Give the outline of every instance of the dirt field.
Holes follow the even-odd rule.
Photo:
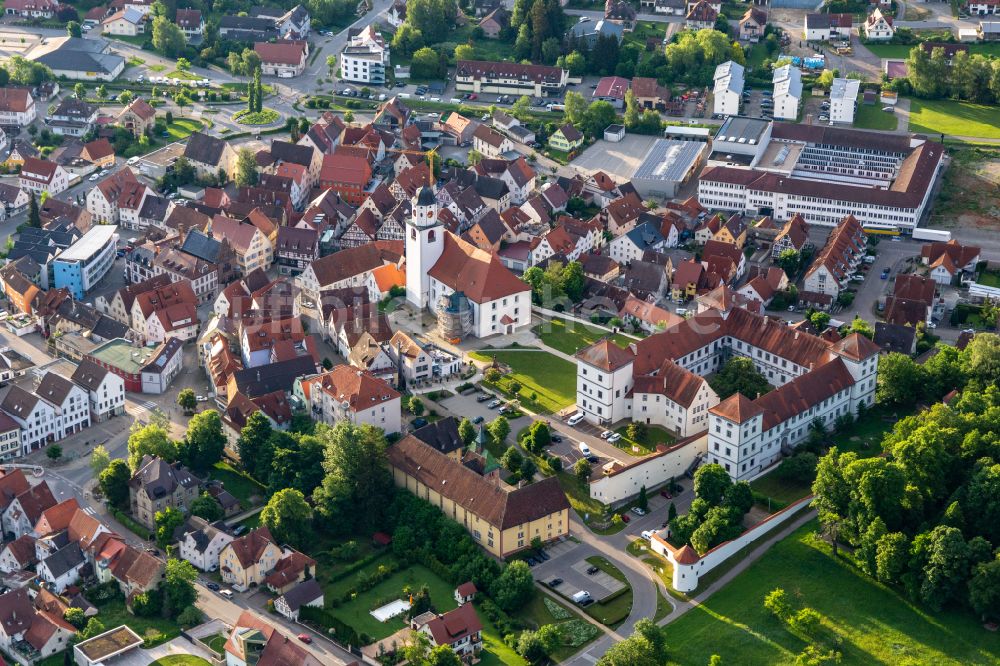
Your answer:
[[[952,163],[945,172],[940,192],[934,204],[931,216],[931,226],[954,229],[960,238],[992,245],[997,243],[996,235],[1000,228],[1000,150],[990,150],[974,148],[952,150]]]

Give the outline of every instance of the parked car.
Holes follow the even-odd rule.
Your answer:
[[[499,400],[494,399],[488,404],[488,408],[491,409],[496,409],[496,408],[501,406],[501,401]]]
[[[596,574],[599,570],[598,567],[594,566],[590,566],[586,571],[587,575],[592,575]]]
[[[207,582],[206,587],[210,590],[215,591],[219,591],[220,587],[217,583],[213,582]]]
[[[567,421],[568,425],[574,426],[581,422],[584,418],[583,413],[579,412],[571,416]]]
[[[612,433],[608,438],[609,443],[614,443],[622,439],[622,435],[618,433]]]
[[[477,396],[476,399],[477,403],[480,403],[488,401],[494,398],[493,394],[485,393]]]
[[[473,424],[479,424],[483,422],[485,418],[481,415],[477,415],[472,421]]]
[[[653,531],[646,530],[641,533],[642,538],[647,540],[651,540],[653,535]]]
[[[474,100],[478,99],[478,95],[475,93],[471,93],[468,99],[470,100]]]
[[[528,557],[526,560],[527,564],[531,567],[537,566],[536,565],[540,562],[533,557]]]
[[[312,639],[309,635],[304,633],[300,633],[297,637],[300,641],[307,644],[311,644],[312,643]]]
[[[630,517],[626,514],[622,514],[621,517],[623,522],[627,524],[630,522]]]
[[[592,454],[590,455],[585,456],[585,459],[592,464],[595,464],[599,462],[599,460],[598,456]]]
[[[563,583],[563,579],[559,578],[555,578],[548,582],[549,587],[553,588],[557,587]]]
[[[583,456],[588,457],[591,455],[591,450],[586,443],[581,442],[579,445],[579,449]]]
[[[667,499],[672,499],[672,497],[671,493],[667,490],[663,490],[659,492],[661,496]]]
[[[538,549],[537,554],[541,561],[547,561],[552,557],[543,549]]]
[[[555,434],[554,433],[550,435],[551,442],[556,443],[560,443],[564,440],[563,439],[561,435]]]
[[[600,438],[606,440],[610,438],[611,437],[613,433],[611,431],[605,430],[600,434]]]
[[[427,419],[422,417],[418,417],[411,422],[411,425],[415,428],[421,428],[427,425],[428,423]]]
[[[647,511],[643,509],[640,507],[632,507],[630,511],[640,517],[646,515]]]

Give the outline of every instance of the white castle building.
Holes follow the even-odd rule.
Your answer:
[[[722,465],[736,481],[753,478],[806,438],[811,424],[818,420],[830,428],[835,419],[845,414],[856,414],[859,406],[873,405],[880,347],[856,333],[834,342],[797,330],[781,321],[735,307],[728,310],[708,309],[662,332],[636,342],[623,350],[605,339],[577,353],[577,408],[593,423],[606,425],[629,419],[663,427],[683,438],[708,433],[704,460]],[[737,394],[721,401],[703,377],[718,370],[731,356],[747,356],[775,388],[764,395],[750,397]]]

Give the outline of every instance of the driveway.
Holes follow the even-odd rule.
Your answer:
[[[120,657],[115,658],[113,662],[116,666],[145,666],[161,658],[172,655],[195,655],[210,661],[215,658],[214,654],[192,643],[181,637],[177,637],[169,642],[148,650],[140,649],[132,651]]]

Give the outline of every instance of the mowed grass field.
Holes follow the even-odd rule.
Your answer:
[[[878,103],[874,105],[859,104],[855,116],[854,128],[887,131],[893,131],[897,129],[898,119],[896,112],[891,113],[882,111],[882,105]]]
[[[909,131],[914,132],[983,138],[1000,138],[1000,110],[997,106],[977,104],[955,100],[926,100],[910,99],[910,116]]]
[[[995,633],[987,632],[973,615],[956,612],[930,613],[910,603],[906,598],[863,575],[848,559],[833,557],[827,544],[814,535],[819,523],[813,520],[774,547],[719,592],[665,628],[672,664],[704,666],[713,654],[721,655],[723,664],[768,665],[792,665],[809,643],[790,631],[762,606],[765,595],[779,586],[789,594],[796,609],[809,606],[821,614],[823,629],[842,654],[842,665],[895,664],[980,665],[1000,663],[1000,641]]]
[[[537,407],[552,412],[556,412],[574,403],[576,396],[576,365],[552,354],[538,350],[509,351],[505,350],[483,350],[470,355],[478,361],[489,362],[495,357],[498,362],[510,367],[511,372],[505,375],[504,379],[514,380],[522,385],[522,395],[533,392],[538,395],[533,401]]]
[[[868,44],[863,46],[879,58],[886,59],[899,59],[904,60],[908,58],[909,52],[914,47],[910,45],[888,44]],[[982,44],[969,44],[969,51],[970,55],[979,54],[989,56],[1000,56],[1000,44],[992,43],[984,43]]]
[[[533,329],[545,345],[567,354],[571,355],[605,337],[611,336],[612,342],[624,348],[636,340],[625,335],[619,334],[612,334],[608,331],[576,322],[558,319],[552,319],[543,322]]]

